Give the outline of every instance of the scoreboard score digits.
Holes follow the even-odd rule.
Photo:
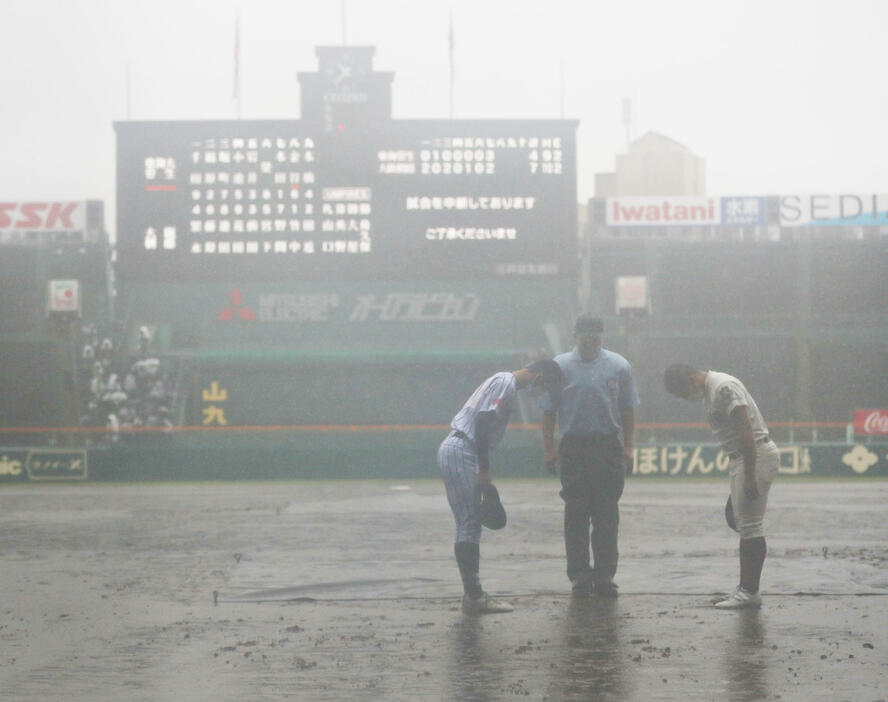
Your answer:
[[[327,131],[299,121],[116,122],[118,153],[118,268],[122,277],[144,279],[203,279],[315,277],[456,277],[468,275],[570,276],[576,269],[576,217],[575,122],[559,120],[391,120],[371,130],[351,129],[348,123]]]

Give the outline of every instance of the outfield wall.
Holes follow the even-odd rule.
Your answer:
[[[32,481],[109,481],[315,479],[417,479],[437,477],[436,448],[446,433],[446,427],[332,427],[325,430],[288,430],[241,433],[205,431],[189,434],[131,436],[109,445],[84,448],[0,447],[0,483]],[[888,440],[865,443],[825,442],[779,443],[782,475],[793,478],[816,477],[888,477]],[[640,445],[635,452],[635,475],[642,477],[682,478],[727,475],[727,457],[715,444],[693,442]],[[532,425],[511,428],[501,446],[491,455],[494,477],[532,478],[544,476],[539,428]]]

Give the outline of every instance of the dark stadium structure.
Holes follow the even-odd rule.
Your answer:
[[[78,401],[75,390],[80,321],[109,322],[112,318],[112,253],[105,227],[103,203],[98,201],[0,203],[0,390],[0,427],[62,427],[78,425]],[[59,286],[74,303],[53,305],[53,281],[60,283],[76,281],[77,289]],[[24,442],[33,440],[36,435],[23,437]]]
[[[118,263],[120,305],[131,325],[154,328],[164,355],[178,358],[187,376],[186,424],[437,424],[485,372],[519,363],[548,345],[544,328],[571,318],[578,270],[574,120],[395,120],[391,118],[391,73],[374,72],[370,47],[318,48],[319,71],[301,74],[303,113],[299,121],[263,121],[118,123]],[[204,391],[214,382],[226,392],[226,406],[208,420]]]
[[[679,223],[666,225],[660,220],[614,225],[613,207],[657,198],[592,198],[584,238],[584,268],[588,269],[582,294],[588,304],[614,315],[614,323],[621,332],[612,341],[614,348],[628,354],[634,363],[644,401],[639,411],[641,421],[692,421],[696,408],[673,405],[662,390],[662,368],[673,360],[738,374],[761,399],[770,420],[784,422],[848,422],[854,408],[886,406],[888,385],[888,221],[858,217],[797,225],[787,219],[796,211],[797,196],[766,196],[746,198],[700,198],[720,202],[725,220],[728,202],[750,201],[755,215],[751,222],[708,224]],[[648,308],[641,313],[617,309],[615,281],[628,275],[647,278]],[[843,197],[859,202],[865,198],[850,196],[821,196],[824,208]]]

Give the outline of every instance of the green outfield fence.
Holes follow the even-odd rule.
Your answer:
[[[437,477],[436,448],[449,429],[447,424],[413,425],[180,426],[165,429],[143,427],[122,429],[114,434],[104,429],[81,427],[34,427],[0,428],[0,482],[80,480],[111,481],[160,480],[315,479],[375,478],[408,479]],[[855,437],[846,422],[770,423],[781,454],[781,473],[789,476],[888,477],[888,438]],[[708,425],[700,423],[640,423],[636,428],[634,475],[675,478],[720,475],[727,471],[727,457],[712,440]],[[503,477],[544,477],[539,424],[513,424],[492,459],[494,474]]]

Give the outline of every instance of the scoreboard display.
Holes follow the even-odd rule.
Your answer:
[[[149,280],[297,279],[338,277],[343,279],[487,276],[563,277],[577,274],[575,120],[384,120],[370,126],[351,119],[324,127],[310,121],[238,121],[117,122],[117,270],[123,278]]]

